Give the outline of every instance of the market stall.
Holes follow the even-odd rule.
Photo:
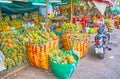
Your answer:
[[[27,32],[26,32],[27,30],[26,29],[33,27],[41,28],[41,24],[38,23],[40,23],[42,18],[40,17],[42,16],[37,13],[34,12],[38,11],[37,12],[39,11],[39,6],[33,5],[31,4],[33,3],[28,2],[12,1],[14,2],[9,1],[3,2],[4,1],[0,2],[0,9],[1,7],[0,16],[0,34],[1,36],[0,41],[0,45],[1,55],[4,55],[4,60],[2,59],[0,65],[4,65],[4,70],[11,70],[16,67],[19,66],[23,65],[22,64],[27,62],[28,64],[28,58],[27,47],[26,49],[27,42],[24,36]],[[35,20],[32,20],[33,19]]]
[[[3,69],[7,70],[11,70],[15,67],[19,66],[26,62],[31,64],[31,65],[42,69],[47,70],[51,67],[55,76],[61,79],[69,79],[75,71],[80,59],[87,55],[89,53],[88,48],[89,50],[90,34],[98,33],[97,32],[97,30],[103,22],[103,16],[106,9],[107,5],[109,2],[106,0],[84,0],[86,1],[78,0],[28,0],[28,2],[20,2],[14,1],[11,3],[0,3],[1,5],[1,13],[0,18],[2,18],[0,21],[0,49],[4,56],[6,56],[1,59],[3,61],[2,64],[5,63]],[[105,24],[111,24],[107,26],[111,27],[113,23],[113,19],[107,18],[109,19],[105,19]],[[95,9],[98,9],[95,15],[95,12],[89,13],[90,12]],[[60,46],[62,43],[64,47],[60,48]],[[92,14],[93,16],[89,15]],[[66,68],[66,70],[63,69]]]

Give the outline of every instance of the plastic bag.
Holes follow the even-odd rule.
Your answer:
[[[6,69],[4,65],[5,56],[4,55],[1,50],[0,53],[0,71],[2,71]]]

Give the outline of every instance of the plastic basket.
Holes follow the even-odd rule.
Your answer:
[[[60,79],[69,79],[71,77],[75,70],[78,64],[79,57],[77,55],[73,54],[73,55],[77,61],[75,63],[71,64],[62,64],[54,63],[53,60],[50,60],[50,62],[54,75]]]
[[[60,32],[57,31],[55,32],[56,34],[57,35],[61,37],[62,37],[62,32]]]

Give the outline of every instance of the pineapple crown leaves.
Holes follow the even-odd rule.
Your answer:
[[[7,54],[11,54],[16,51],[15,49],[11,48],[10,49],[9,48],[7,52],[9,53]]]

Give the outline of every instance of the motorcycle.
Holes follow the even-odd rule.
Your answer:
[[[108,50],[111,50],[110,43],[109,44],[110,36],[110,35],[107,31],[105,27],[105,25],[104,25],[100,26],[100,28],[98,29],[98,33],[95,37],[95,54],[97,54],[97,55],[100,59],[104,59],[105,49],[108,48]]]

